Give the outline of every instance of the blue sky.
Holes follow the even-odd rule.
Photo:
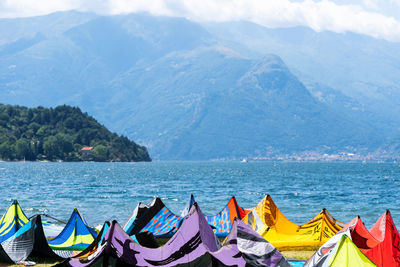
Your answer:
[[[46,14],[58,11],[72,10],[87,11],[103,14],[117,14],[144,11],[157,15],[178,16],[184,17],[197,21],[217,21],[248,20],[269,27],[307,26],[319,31],[328,30],[338,32],[350,31],[388,40],[400,42],[400,0],[285,0],[106,0],[102,1],[96,0],[0,0],[0,17],[5,18],[33,16]]]

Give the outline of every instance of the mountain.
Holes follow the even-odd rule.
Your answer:
[[[113,17],[93,17],[92,13],[86,15],[90,18],[80,19],[81,23],[76,26],[74,22],[56,24],[57,28],[52,35],[46,34],[47,28],[42,31],[37,31],[34,37],[29,37],[29,28],[26,35],[20,34],[21,38],[15,41],[11,38],[12,42],[0,45],[0,51],[9,51],[0,58],[0,69],[3,74],[0,80],[1,90],[0,95],[7,103],[31,106],[69,103],[73,104],[81,101],[80,96],[82,89],[96,88],[107,82],[119,73],[126,70],[141,60],[147,59],[152,60],[175,49],[190,49],[196,46],[210,34],[201,27],[184,19],[153,18],[146,15],[117,16]],[[34,25],[42,23],[52,25],[53,15],[27,19]],[[15,46],[15,43],[26,43],[25,47],[20,44],[20,49],[9,50],[9,46]],[[9,20],[0,21],[0,29],[9,27]],[[72,20],[76,21],[77,12],[71,12]],[[20,22],[25,19],[17,19],[17,24],[28,24]],[[66,17],[69,12],[61,13],[62,18]],[[162,35],[156,32],[165,28]],[[85,13],[77,13],[84,17]]]
[[[270,29],[247,22],[201,24],[181,18],[151,16],[147,14],[134,14],[114,16],[101,16],[89,13],[60,12],[41,17],[0,20],[0,99],[6,103],[30,106],[52,106],[67,104],[81,107],[111,129],[147,146],[153,159],[206,159],[251,157],[314,151],[329,153],[344,151],[363,153],[374,151],[398,132],[399,119],[387,110],[397,111],[396,62],[386,53],[380,55],[384,60],[378,61],[379,51],[391,48],[395,59],[397,45],[363,36],[328,33],[317,33],[305,28]],[[387,88],[386,92],[377,89],[372,93],[358,93],[357,81]],[[363,43],[371,50],[367,56],[350,48]],[[394,74],[362,76],[379,67]],[[355,65],[357,61],[365,63],[358,71]],[[370,65],[368,57],[377,62],[378,66]],[[356,58],[349,58],[348,53],[355,52]],[[392,89],[393,99],[387,96]],[[381,50],[374,50],[379,44]],[[379,110],[383,102],[386,106]],[[350,71],[348,65],[355,70]]]
[[[354,144],[365,144],[370,140],[377,140],[373,129],[349,120],[345,115],[336,115],[325,105],[319,103],[289,70],[279,57],[271,55],[258,60],[251,60],[240,56],[231,51],[217,48],[202,48],[185,53],[173,53],[146,66],[132,69],[112,82],[109,90],[118,94],[109,94],[110,100],[103,108],[107,110],[114,110],[115,117],[110,120],[119,120],[115,127],[130,133],[133,138],[149,147],[151,152],[163,159],[194,159],[227,158],[246,156],[261,156],[273,153],[289,153],[295,151],[322,149],[328,145],[332,151]],[[123,120],[124,114],[132,114]],[[129,110],[118,106],[123,107],[130,106]]]
[[[394,134],[398,133],[397,126],[400,121],[400,117],[394,114],[400,113],[400,43],[390,42],[350,32],[342,33],[336,33],[328,31],[317,32],[305,27],[279,28],[268,28],[246,21],[214,23],[203,24],[205,28],[217,37],[222,44],[250,57],[257,58],[267,53],[277,54],[289,65],[293,72],[304,84],[318,84],[325,88],[329,88],[351,98],[367,111],[363,118],[372,121],[385,121],[384,129]]]

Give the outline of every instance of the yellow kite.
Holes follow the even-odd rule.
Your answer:
[[[277,207],[270,196],[268,194],[252,211],[243,218],[243,221],[249,225],[274,246],[277,248],[300,248],[313,250],[321,246],[340,230],[345,224],[336,220],[324,209],[319,212],[313,219],[302,225],[297,225],[286,218]]]
[[[13,235],[22,227],[27,223],[29,222],[29,220],[24,213],[21,208],[17,200],[15,199],[14,199],[11,204],[11,205],[3,216],[1,217],[0,222],[0,242],[2,242],[6,240]]]

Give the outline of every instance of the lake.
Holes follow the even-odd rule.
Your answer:
[[[396,224],[400,226],[400,201],[398,192],[400,187],[400,168],[398,164],[358,163],[311,163],[233,162],[161,162],[146,163],[90,163],[0,162],[0,213],[4,213],[13,198],[17,198],[22,208],[28,216],[38,213],[46,213],[60,219],[67,220],[75,206],[92,226],[100,224],[106,220],[116,219],[122,224],[127,220],[139,201],[148,202],[155,196],[159,196],[173,212],[180,213],[192,192],[204,213],[214,214],[220,211],[232,195],[236,197],[240,206],[248,208],[256,205],[266,194],[270,194],[277,205],[287,218],[298,224],[304,223],[317,214],[322,208],[326,208],[336,219],[347,222],[359,214],[369,228],[386,209],[390,209]]]

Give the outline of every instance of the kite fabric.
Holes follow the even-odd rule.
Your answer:
[[[236,218],[235,218],[233,226],[232,224],[232,229],[228,237],[224,241],[223,245],[232,244],[236,244],[238,248],[242,253],[242,256],[250,266],[290,266],[285,257],[274,247],[266,240],[242,221]]]
[[[2,256],[7,255],[7,257],[0,258],[0,261],[5,262],[11,262],[15,263],[23,261],[30,257],[63,259],[55,253],[49,246],[45,237],[42,224],[40,215],[36,215],[27,223],[21,228],[12,236],[5,241],[1,243],[1,248],[2,252],[0,254]]]
[[[393,219],[389,210],[386,210],[368,232],[370,235],[362,236],[361,233],[368,233],[363,223],[364,229],[358,227],[362,230],[353,231],[351,234],[355,244],[360,248],[369,259],[377,265],[382,267],[391,266],[400,266],[400,237],[397,229],[393,221]],[[361,223],[359,223],[360,227]]]
[[[133,241],[123,230],[116,221],[112,222],[96,251],[89,254],[87,258],[75,258],[62,262],[57,266],[120,266],[124,265],[137,266],[147,266],[151,267],[156,266],[178,266],[182,267],[187,266],[236,266],[240,267],[251,266],[270,266],[283,267],[290,266],[284,257],[274,248],[251,229],[238,220],[234,221],[231,234],[227,239],[224,246],[221,245],[205,218],[197,204],[194,204],[179,229],[166,244],[158,248],[148,248],[141,246]]]
[[[333,218],[327,210],[323,209],[312,219],[303,225],[297,225],[286,218],[274,203],[270,195],[267,195],[258,205],[243,218],[243,221],[267,240],[276,248],[291,248],[300,247],[317,248],[321,246],[339,231],[345,224]]]
[[[334,236],[330,239],[314,253],[312,257],[305,263],[304,267],[323,267],[346,266],[355,266],[353,267],[362,266],[376,266],[369,258],[362,253],[360,249],[355,245],[351,239],[351,233],[353,225],[345,230],[341,231]]]
[[[170,237],[176,232],[183,220],[183,218],[177,215],[176,215],[167,208],[160,198],[157,197],[151,202],[147,205],[141,202],[138,204],[129,220],[125,223],[124,230],[125,232],[132,236],[138,233],[147,231],[151,232],[155,236],[160,238],[163,237]]]
[[[352,241],[365,256],[375,264],[381,267],[400,266],[400,237],[389,211],[386,211],[377,221],[372,228],[368,231],[364,224],[359,216],[355,218],[345,226],[344,225],[343,230],[338,233],[319,249],[307,262],[306,266],[320,266],[316,264],[323,261],[326,257],[327,258],[336,245],[336,241],[345,233],[352,239]]]
[[[359,267],[375,267],[376,265],[371,262],[357,247],[352,241],[348,234],[343,234],[340,239],[338,243],[333,250],[330,257],[327,260],[327,264],[323,264],[321,267],[327,266],[332,267],[340,267],[344,266]]]
[[[74,251],[83,251],[93,242],[97,236],[97,233],[94,228],[90,227],[86,222],[77,209],[74,209],[66,225],[59,235],[55,237],[48,240],[49,245],[55,252],[63,257],[72,257]]]
[[[97,250],[101,245],[101,244],[105,238],[105,236],[107,232],[111,225],[112,224],[108,221],[105,221],[105,222],[102,227],[94,241],[84,250],[77,254],[78,255],[73,256],[73,258],[86,259],[96,252]]]
[[[160,198],[156,198],[146,205],[146,204],[140,202],[129,219],[125,224],[123,228],[131,237],[138,233],[147,231],[152,233],[157,238],[171,237],[178,230],[182,223],[184,218],[175,214],[167,208]],[[217,214],[213,216],[205,216],[208,222],[217,236],[222,238],[228,236],[235,217],[242,219],[246,214],[244,210],[238,205],[235,197],[232,197],[221,211]],[[187,204],[182,214],[186,214],[186,210],[190,209],[194,202],[194,198],[192,194],[188,206]]]
[[[73,252],[83,250],[93,243],[97,235],[96,231],[92,228],[88,226],[86,222],[79,213],[75,208],[67,224],[58,236],[47,239],[44,232],[40,214],[35,216],[22,227],[12,236],[5,241],[1,243],[0,256],[0,261],[4,262],[13,263],[24,261],[29,257],[60,259],[70,258],[75,253]]]
[[[212,227],[214,232],[219,238],[223,238],[227,236],[231,231],[231,227],[236,217],[237,218],[242,219],[246,214],[245,212],[238,204],[235,197],[231,197],[226,206],[217,214],[213,216],[205,216],[208,223]]]
[[[15,199],[14,199],[5,214],[1,217],[0,222],[0,243],[6,240],[13,235],[22,227],[27,223],[29,222],[29,220],[24,213],[21,208],[17,200]]]

